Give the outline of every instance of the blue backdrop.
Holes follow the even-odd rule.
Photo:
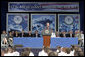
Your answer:
[[[55,23],[56,19],[56,15],[54,14],[32,14],[31,16],[32,28],[33,33],[35,30],[38,30],[41,35],[41,32],[44,28],[45,30],[46,24],[48,21],[50,24],[50,28],[54,30],[55,32],[55,25],[56,21]]]
[[[7,31],[12,31],[12,30],[20,32],[23,30],[25,31],[23,32],[28,32],[29,30],[29,14],[22,14],[24,13],[20,14],[16,13],[17,14],[11,13],[12,14],[8,13],[7,16]]]
[[[80,30],[80,15],[78,14],[60,14],[58,15],[59,21],[59,27],[58,27],[60,32],[64,30],[68,32],[71,30],[75,31],[76,30]]]

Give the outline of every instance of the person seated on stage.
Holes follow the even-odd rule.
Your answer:
[[[10,31],[8,36],[9,38],[13,38],[13,35],[11,31]]]
[[[82,41],[81,34],[80,30],[77,30],[76,38],[77,36],[78,38],[78,44],[81,46],[82,45]]]
[[[25,48],[23,52],[22,51],[21,56],[34,56],[33,51],[32,53],[30,48]]]
[[[39,52],[38,56],[48,56],[48,53],[46,52],[47,48],[45,47],[43,47],[42,51]]]
[[[52,29],[51,36],[52,37],[56,37],[55,33]]]
[[[32,31],[29,31],[27,35],[27,37],[33,37]]]
[[[60,37],[59,34],[58,30],[57,32],[56,30],[56,37]]]
[[[3,31],[1,35],[1,41],[3,44],[7,44],[7,35],[6,31]]]
[[[15,31],[14,36],[15,37],[19,37],[19,35],[18,31]]]
[[[26,37],[26,34],[23,29],[22,32],[18,35],[21,37]]]
[[[77,37],[77,30],[75,30],[74,35],[74,37]]]
[[[62,31],[60,35],[60,37],[66,37],[66,32],[64,31]]]
[[[14,38],[15,31],[12,31],[12,34]]]
[[[73,31],[71,29],[67,35],[66,33],[66,37],[74,37]]]
[[[82,30],[80,33],[82,41],[82,46],[84,46],[84,35]]]
[[[34,35],[33,33],[33,37],[40,37],[40,33],[39,35],[38,30],[36,30]]]
[[[11,31],[10,30],[8,37],[8,42],[9,46],[13,46],[13,36]]]

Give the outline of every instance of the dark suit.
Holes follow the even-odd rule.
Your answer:
[[[24,34],[20,33],[19,36],[20,37],[26,37],[26,33],[22,33]]]
[[[61,32],[60,37],[64,37],[64,33],[63,35]],[[66,34],[65,35],[66,37]]]
[[[33,34],[33,37],[40,37],[40,34],[35,35],[37,34]]]
[[[16,36],[15,32],[13,36],[15,37],[19,37],[19,33],[18,35],[17,33],[18,36]]]
[[[66,34],[66,37],[74,37],[74,34],[70,35],[72,34]]]
[[[28,37],[33,37],[33,34],[29,35],[30,34],[25,35]]]

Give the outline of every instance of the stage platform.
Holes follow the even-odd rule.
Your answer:
[[[43,46],[43,38],[42,37],[38,38],[34,37],[14,37],[13,40],[13,45],[23,45],[23,47],[37,48],[42,48]],[[56,46],[69,47],[71,47],[71,45],[77,45],[78,43],[78,38],[65,38],[58,37],[54,38],[51,38],[50,48],[56,48]]]

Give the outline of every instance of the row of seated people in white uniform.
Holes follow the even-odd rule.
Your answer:
[[[73,46],[70,48],[68,48],[57,46],[57,49],[54,51],[53,52],[50,48],[44,47],[43,48],[41,51],[39,51],[37,56],[84,56],[84,52],[83,51],[80,47],[74,46]],[[24,48],[24,50],[20,52],[19,52],[14,49],[10,47],[6,48],[8,49],[2,50],[1,51],[1,56],[35,56],[34,52],[32,52],[30,48]],[[37,51],[37,50],[36,49],[36,51]]]

